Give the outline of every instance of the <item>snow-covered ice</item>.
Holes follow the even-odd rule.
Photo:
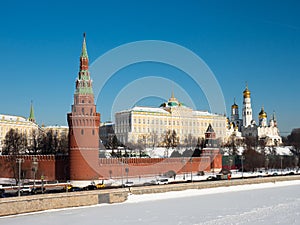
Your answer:
[[[300,224],[300,181],[282,182],[236,186],[196,190],[190,190],[157,194],[134,195],[130,195],[127,202],[119,204],[106,204],[90,207],[85,207],[60,210],[53,210],[25,215],[6,217],[0,218],[0,224],[8,224],[12,225],[19,224],[29,225],[34,224],[70,224],[74,225],[85,224],[128,224],[132,225],[139,224],[256,224]]]

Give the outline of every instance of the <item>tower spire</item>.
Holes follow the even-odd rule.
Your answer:
[[[79,94],[93,94],[92,86],[92,82],[90,78],[89,70],[88,69],[89,65],[89,61],[87,52],[86,41],[86,35],[84,32],[83,36],[82,51],[81,50],[80,61],[80,66],[79,75],[76,82],[76,93]]]
[[[31,100],[30,114],[28,119],[30,119],[28,120],[35,123],[35,119],[34,112],[33,103]]]
[[[88,59],[87,49],[86,44],[86,34],[84,31],[83,36],[83,40],[82,47],[81,58],[87,58]]]

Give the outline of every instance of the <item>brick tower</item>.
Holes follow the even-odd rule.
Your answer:
[[[88,57],[86,45],[85,34],[84,35],[80,59],[80,67],[77,80],[76,78],[76,88],[74,96],[74,103],[72,106],[72,112],[67,114],[69,129],[69,146],[70,180],[73,181],[94,180],[99,178],[97,171],[98,166],[99,144],[99,136],[100,114],[96,112],[96,106],[94,102],[94,96],[92,86],[92,81],[90,78],[88,67]]]

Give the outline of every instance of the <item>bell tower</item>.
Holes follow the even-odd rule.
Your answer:
[[[251,93],[248,88],[248,86],[246,83],[246,88],[243,93],[243,126],[246,127],[250,126],[253,119],[252,115],[251,98]]]
[[[86,45],[86,38],[84,32],[82,47],[82,51],[80,57],[80,66],[78,76],[76,80],[74,98],[74,102],[72,106],[72,112],[67,114],[69,129],[69,152],[70,174],[70,181],[79,180],[93,180],[98,179],[99,176],[97,172],[99,153],[99,136],[100,114],[96,112],[96,106],[94,102],[94,96],[92,86],[92,82],[88,68],[89,62]]]

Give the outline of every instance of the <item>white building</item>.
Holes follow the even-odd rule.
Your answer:
[[[25,134],[29,142],[28,142],[30,145],[30,140],[32,136],[33,131],[39,129],[38,125],[30,119],[27,119],[23,117],[19,116],[7,115],[2,115],[1,113],[0,118],[0,156],[2,153],[2,151],[6,134],[9,130],[13,129],[20,133]]]
[[[179,138],[179,142],[183,144],[186,139],[191,137],[200,138],[204,137],[205,132],[209,124],[212,124],[215,130],[217,137],[223,141],[226,135],[226,117],[222,115],[213,114],[206,111],[193,110],[177,100],[172,93],[171,98],[166,102],[162,104],[159,108],[149,107],[141,107],[137,106],[130,109],[118,112],[115,115],[115,133],[120,141],[125,144],[130,142],[135,143],[142,142],[146,144],[159,145],[163,140],[164,134],[169,130],[175,130]]]
[[[279,130],[277,126],[277,120],[276,122],[275,112],[269,122],[269,124],[267,120],[267,114],[264,110],[263,106],[258,116],[259,122],[258,126],[253,118],[251,102],[251,93],[247,86],[243,93],[243,104],[242,121],[239,117],[238,109],[238,105],[234,102],[231,108],[231,119],[228,123],[227,128],[227,138],[234,135],[239,137],[241,132],[241,136],[244,137],[251,136],[256,137],[260,140],[264,140],[267,146],[276,146],[282,143],[282,139],[280,136]]]

